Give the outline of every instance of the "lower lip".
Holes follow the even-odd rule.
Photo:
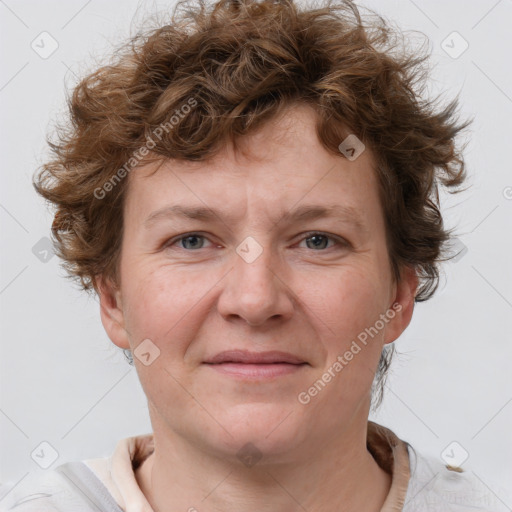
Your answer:
[[[218,372],[235,377],[259,379],[263,379],[277,377],[291,374],[303,369],[307,363],[299,364],[280,363],[264,364],[227,363],[220,363],[218,364],[207,364],[213,369]]]

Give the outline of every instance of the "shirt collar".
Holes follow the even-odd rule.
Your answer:
[[[112,455],[108,458],[96,459],[91,459],[84,461],[95,473],[107,488],[124,512],[154,512],[152,508],[138,485],[134,472],[137,468],[154,450],[154,441],[152,433],[125,438],[119,441]],[[410,476],[408,444],[400,439],[389,429],[368,420],[367,447],[379,466],[392,476],[392,483],[388,494],[380,512],[400,512],[403,508]]]

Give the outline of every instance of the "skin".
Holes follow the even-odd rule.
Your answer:
[[[327,152],[316,138],[313,110],[304,105],[294,105],[282,116],[242,140],[241,153],[228,144],[220,155],[208,162],[166,161],[163,165],[149,164],[132,171],[124,209],[124,230],[120,261],[120,284],[98,279],[102,322],[114,345],[134,350],[146,338],[159,348],[161,354],[147,367],[135,356],[134,363],[147,398],[156,450],[135,473],[140,487],[156,512],[184,511],[194,507],[199,511],[368,511],[379,511],[390,489],[391,477],[379,467],[366,448],[371,385],[384,344],[394,341],[410,323],[418,280],[413,270],[407,270],[398,284],[392,278],[372,153],[368,147],[354,162]],[[308,363],[292,374],[264,380],[242,380],[217,372],[203,361],[229,348],[256,351],[279,350],[292,353]],[[309,389],[362,332],[395,304],[400,303],[401,310],[306,406],[298,401],[298,394]],[[282,214],[303,205],[348,205],[355,209],[367,230],[358,229],[347,219],[330,217],[290,222]],[[157,209],[176,204],[207,207],[220,212],[211,220],[161,218],[146,230],[144,220]],[[249,264],[235,250],[247,236],[253,237],[264,251]],[[236,455],[250,441],[263,456],[257,464],[247,468]],[[201,238],[176,239],[194,232]],[[314,240],[310,230],[328,237]]]

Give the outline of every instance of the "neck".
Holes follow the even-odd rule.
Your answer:
[[[354,512],[358,511],[379,512],[391,486],[391,476],[378,466],[366,447],[367,419],[365,424],[353,424],[336,438],[330,439],[321,446],[301,447],[285,462],[275,461],[263,464],[263,460],[250,468],[239,462],[213,454],[208,454],[181,437],[154,427],[155,451],[136,471],[136,478],[142,490],[155,512],[199,511],[204,512],[247,512],[255,510],[278,512],[340,512]]]

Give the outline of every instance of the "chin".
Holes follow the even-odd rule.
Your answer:
[[[276,455],[285,454],[299,445],[305,435],[300,431],[304,426],[301,415],[291,407],[287,407],[277,403],[246,403],[219,411],[217,415],[213,414],[226,429],[229,434],[222,429],[218,430],[222,438],[221,445],[230,453],[237,453],[247,445],[249,451],[252,445],[258,451],[266,455]]]

